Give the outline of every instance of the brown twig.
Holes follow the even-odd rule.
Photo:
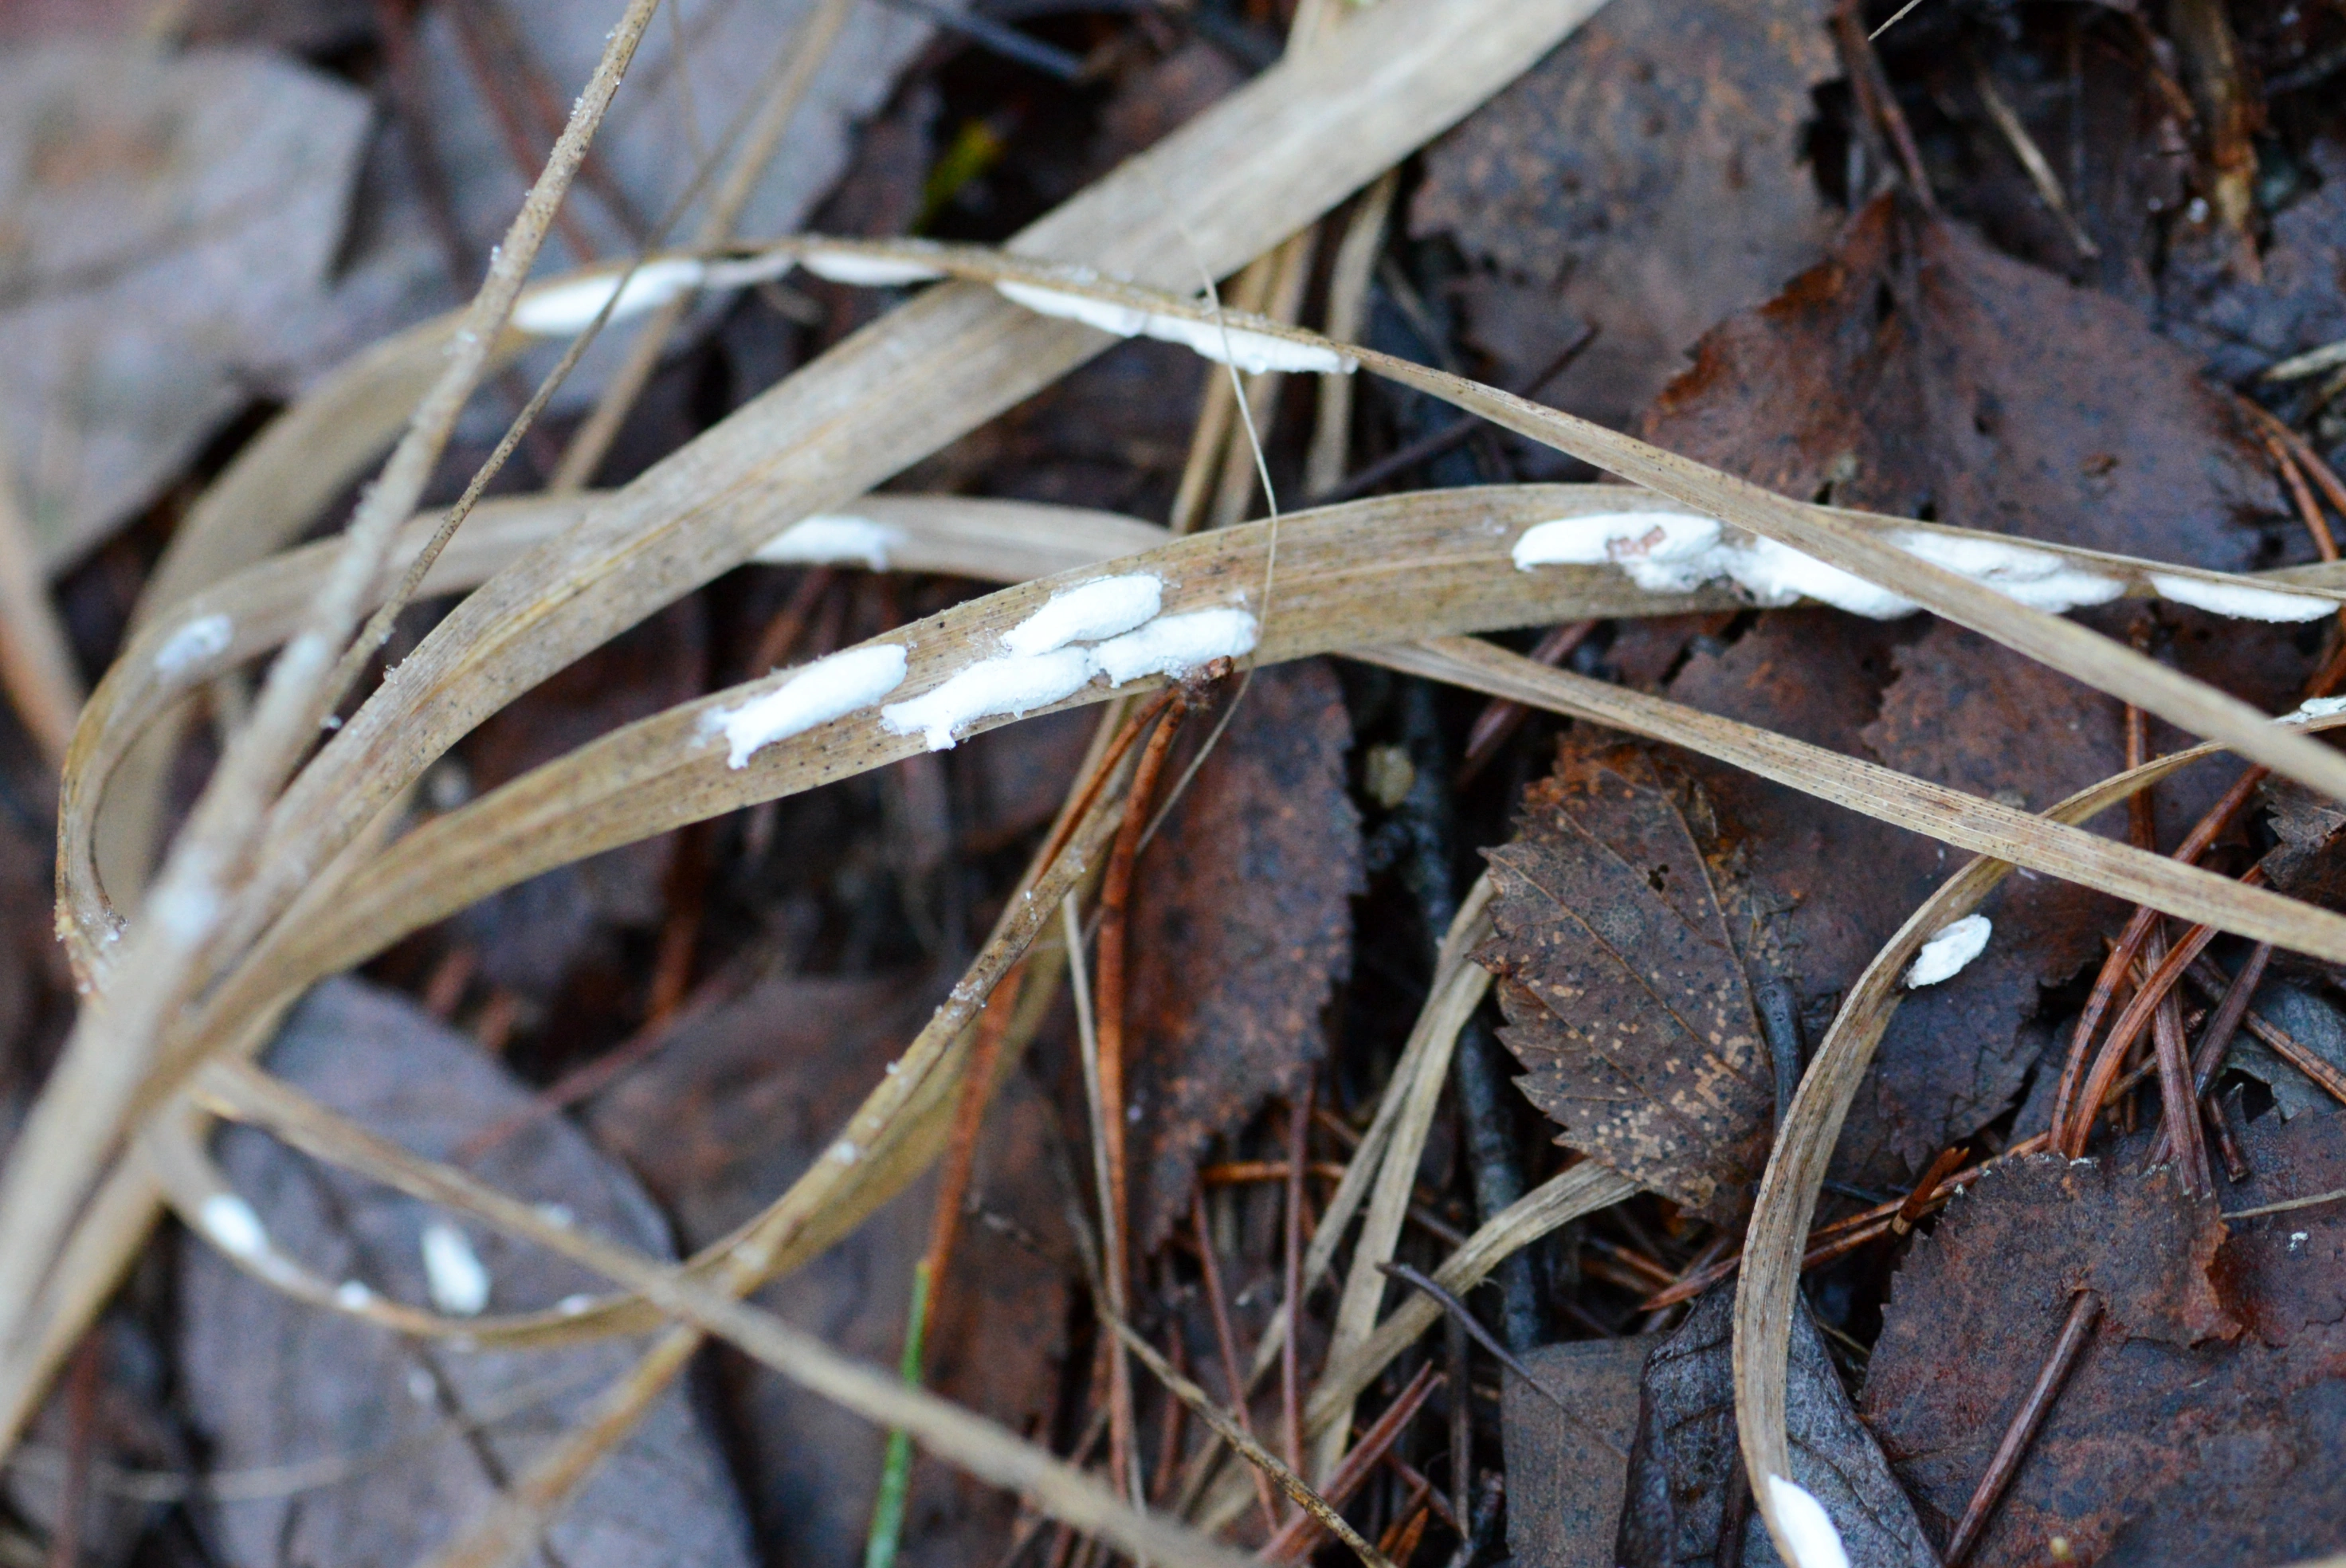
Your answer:
[[[1289,1101],[1287,1189],[1282,1227],[1285,1332],[1280,1350],[1281,1434],[1288,1462],[1300,1472],[1302,1469],[1302,1401],[1298,1346],[1302,1288],[1302,1211],[1304,1199],[1303,1173],[1306,1165],[1314,1085],[1307,1080],[1300,1100]]]
[[[1207,1217],[1202,1186],[1193,1193],[1192,1220],[1208,1303],[1225,1377],[1229,1407],[1239,1428],[1251,1439],[1253,1434],[1246,1401],[1247,1386]],[[1277,1505],[1272,1497],[1270,1482],[1260,1469],[1250,1470],[1267,1531],[1275,1532],[1279,1523]]]
[[[2102,1304],[2097,1292],[2080,1289],[2034,1387],[2009,1425],[1952,1537],[1944,1557],[1945,1568],[1958,1568],[1984,1532],[1987,1523],[2098,1319]]]
[[[1325,1497],[1314,1492],[1295,1471],[1261,1448],[1231,1413],[1217,1407],[1201,1388],[1183,1376],[1127,1324],[1118,1321],[1111,1325],[1121,1343],[1146,1364],[1178,1402],[1189,1407],[1261,1474],[1268,1475],[1298,1503],[1296,1522],[1330,1530],[1372,1568],[1392,1568],[1391,1564],[1336,1512],[1346,1496],[1331,1492]]]
[[[1374,1470],[1382,1456],[1413,1420],[1433,1390],[1445,1381],[1430,1363],[1422,1369],[1337,1467],[1321,1493],[1331,1506],[1341,1508]],[[1294,1516],[1257,1554],[1268,1563],[1304,1558],[1317,1542],[1323,1526],[1320,1519],[1308,1513]]]
[[[1429,1296],[1439,1304],[1454,1322],[1493,1356],[1597,1442],[1627,1462],[1629,1456],[1621,1447],[1586,1420],[1574,1409],[1572,1404],[1498,1341],[1457,1296],[1411,1265],[1384,1261],[1378,1266],[1382,1272]]]
[[[1863,28],[1859,0],[1843,0],[1834,7],[1832,25],[1850,80],[1866,120],[1886,136],[1893,148],[1913,199],[1926,211],[1936,213],[1937,206],[1919,148],[1875,51]],[[1862,199],[1859,192],[1849,193],[1852,204]]]
[[[2139,907],[2106,959],[2073,1032],[2069,1053],[2056,1091],[2052,1126],[2061,1128],[2071,1121],[2088,1062],[2088,1047],[2123,976],[2143,948],[2158,916],[2156,910]],[[2195,825],[2170,858],[2183,864],[2194,864],[2248,804],[2268,771],[2259,765],[2251,765]]]
[[[1943,1150],[1891,1218],[1891,1234],[1902,1236],[1907,1233],[1930,1206],[1939,1187],[1961,1165],[1965,1156],[1964,1149],[1959,1144]]]
[[[2076,1158],[2083,1153],[2093,1121],[2123,1065],[2125,1054],[2153,1017],[2173,1006],[2173,986],[2217,934],[2211,925],[2194,928],[2157,962],[2113,1026],[2086,1078],[2081,1110],[2063,1131],[2059,1145],[2067,1157]],[[2184,1129],[2178,1133],[2187,1162],[2197,1153],[2197,1173],[2205,1175],[2205,1151],[2198,1140],[2196,1111],[2192,1111],[2191,1072],[2183,1054],[2179,1019],[2171,1033],[2161,1028],[2157,1039],[2165,1112]],[[2194,1169],[2186,1166],[2186,1190],[2201,1190],[2193,1183]],[[2246,884],[2262,881],[2257,867],[2240,880]]]
[[[2346,1105],[2346,1074],[2280,1026],[2250,1009],[2244,1013],[2243,1023],[2259,1041],[2341,1103]],[[2227,993],[2220,972],[2204,962],[2190,971],[2190,981],[2211,999]]]
[[[1002,1048],[1015,1013],[1025,974],[1024,964],[1011,971],[995,988],[980,1014],[956,1098],[954,1119],[943,1167],[925,1260],[930,1294],[931,1346],[937,1341],[933,1328],[965,1207],[985,1110],[992,1094]]]
[[[48,1556],[49,1568],[77,1568],[81,1561],[81,1543],[95,1455],[97,1406],[103,1366],[102,1330],[94,1329],[84,1337],[74,1356],[66,1390],[67,1425],[65,1471],[60,1486],[57,1517]]]
[[[1487,701],[1470,729],[1460,765],[1454,778],[1454,789],[1464,789],[1520,727],[1531,710],[1524,705],[1504,699]],[[1527,657],[1552,668],[1566,660],[1598,626],[1598,620],[1589,619],[1558,625],[1545,634]]]
[[[1104,1270],[1111,1307],[1120,1315],[1128,1310],[1130,1274],[1128,1173],[1126,1139],[1125,1027],[1127,915],[1139,839],[1158,777],[1189,708],[1185,691],[1174,688],[1139,759],[1102,883],[1096,941],[1097,1070],[1101,1106],[1100,1135],[1108,1182]],[[1119,1352],[1111,1357],[1111,1467],[1118,1485],[1124,1484],[1136,1464],[1129,1376],[1125,1357]],[[1079,819],[1081,807],[1066,820]]]

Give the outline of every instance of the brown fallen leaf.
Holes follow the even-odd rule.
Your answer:
[[[1507,1545],[1520,1568],[1615,1568],[1614,1548],[1627,1471],[1619,1456],[1589,1441],[1584,1420],[1626,1452],[1637,1435],[1642,1371],[1653,1340],[1627,1337],[1550,1345],[1530,1350],[1522,1359],[1547,1387],[1568,1402],[1579,1421],[1566,1419],[1549,1399],[1515,1376],[1505,1378],[1501,1431],[1507,1475]]]
[[[1127,1102],[1131,1128],[1132,1233],[1137,1256],[1155,1248],[1188,1207],[1197,1163],[1211,1137],[1238,1129],[1272,1095],[1294,1095],[1326,1049],[1321,1014],[1350,963],[1352,897],[1365,886],[1358,813],[1347,794],[1344,760],[1352,733],[1335,677],[1325,661],[1308,661],[1259,672],[1220,739],[1138,863],[1130,918]],[[1198,718],[1189,728],[1202,736],[1212,722]]]
[[[1987,1176],[1956,1201],[1898,1275],[1864,1390],[1864,1410],[1934,1532],[1961,1513],[1994,1446],[2039,1370],[2078,1284],[2103,1291],[2108,1307],[2022,1462],[1973,1560],[1984,1568],[2044,1562],[2050,1536],[2065,1536],[2076,1561],[2127,1565],[2297,1561],[2346,1545],[2346,1426],[2340,1421],[2346,1357],[2346,1219],[2332,1204],[2224,1223],[2212,1202],[2187,1202],[2164,1170],[2135,1175],[2145,1136],[2095,1163],[2037,1159]],[[2253,1177],[2221,1188],[2221,1208],[2231,1213],[2346,1186],[2346,1120],[2331,1113],[2286,1122],[2270,1113],[2239,1131]]]
[[[1765,306],[1721,323],[1644,418],[1645,434],[1786,493],[2177,560],[2241,565],[2302,543],[2264,532],[2279,501],[2268,463],[2234,412],[2131,308],[1993,252],[1967,230],[1882,199],[1852,219],[1832,256]],[[2124,762],[2118,706],[1958,627],[1925,622],[1861,627],[1842,617],[1775,612],[1725,650],[1695,647],[1669,685],[1673,697],[2011,803],[2041,809]],[[2041,994],[2089,962],[2111,906],[2062,885],[2016,877],[1983,908],[1996,931],[1982,958],[1950,981],[1915,993],[1894,1017],[1841,1141],[1836,1175],[1869,1187],[1902,1185],[1943,1147],[1998,1116],[2025,1084],[2042,1035],[2029,1029]],[[1812,1039],[1878,947],[1952,867],[1937,847],[1880,823],[1859,821],[1778,787],[1691,762],[1718,805],[1723,832],[1743,845],[1753,881],[1780,900],[1786,971],[1797,979]],[[2285,635],[2168,612],[2158,621],[2168,657],[2259,703],[2287,705],[2306,657]],[[2229,779],[2210,767],[2160,787],[2158,803],[2168,842]]]
[[[527,1354],[470,1352],[453,1341],[411,1342],[373,1325],[301,1305],[235,1269],[209,1246],[181,1249],[179,1366],[189,1415],[215,1471],[326,1462],[328,1480],[216,1500],[206,1508],[213,1550],[227,1563],[415,1562],[469,1525],[538,1451],[637,1361],[640,1342],[616,1340]],[[326,1105],[436,1159],[527,1103],[531,1092],[473,1044],[401,996],[342,978],[323,983],[293,1012],[266,1065]],[[669,1390],[555,1518],[546,1559],[570,1564],[630,1564],[651,1561],[744,1568],[752,1561],[747,1520],[723,1459],[682,1389]],[[253,1130],[231,1127],[219,1137],[221,1166],[280,1247],[319,1271],[419,1306],[432,1301],[419,1241],[433,1212],[413,1200],[312,1163]],[[565,1207],[579,1226],[657,1256],[673,1256],[665,1224],[635,1181],[565,1120],[541,1120],[483,1156],[474,1173],[514,1194]],[[574,1265],[441,1215],[485,1269],[492,1310],[544,1308],[603,1283]]]
[[[1409,219],[1414,235],[1447,234],[1480,269],[1457,285],[1470,341],[1494,359],[1511,385],[1535,374],[1589,327],[1596,335],[1541,400],[1617,426],[1683,368],[1685,351],[1722,316],[1761,301],[1819,256],[1831,233],[1831,217],[1801,148],[1815,87],[1840,74],[1821,3],[1793,0],[1721,7],[1684,0],[1614,0],[1549,57],[1432,147]]]
[[[1701,1298],[1684,1324],[1646,1359],[1637,1441],[1633,1448],[1613,1561],[1623,1568],[1690,1568],[1741,1563],[1754,1568],[1780,1563],[1758,1509],[1750,1504],[1737,1435],[1731,1380],[1733,1289],[1724,1286]],[[1874,1568],[1934,1568],[1938,1561],[1903,1491],[1855,1410],[1804,1304],[1794,1315],[1786,1406],[1795,1482],[1812,1495],[1831,1518],[1851,1562]]]
[[[680,1019],[667,1047],[593,1107],[591,1130],[631,1166],[674,1216],[687,1247],[700,1247],[751,1217],[819,1158],[883,1066],[926,1019],[939,986],[901,974],[852,979],[773,978]],[[933,1308],[926,1341],[931,1387],[964,1406],[1030,1436],[1040,1436],[1055,1408],[1076,1261],[1048,1158],[1050,1113],[1022,1075],[1013,1075],[989,1109],[961,1239]],[[719,1351],[716,1395],[739,1441],[739,1467],[768,1560],[826,1563],[859,1561],[882,1465],[884,1432],[729,1351]],[[933,1171],[804,1268],[760,1291],[755,1300],[871,1363],[894,1365],[901,1352],[913,1267],[925,1249],[937,1185]],[[939,1464],[916,1462],[899,1563],[915,1565],[992,1563],[1007,1542],[1016,1501]]]
[[[1700,341],[1694,366],[1662,392],[1637,426],[1643,437],[1791,496],[2229,571],[2274,565],[2281,545],[2303,550],[2263,449],[2227,396],[2201,382],[2191,357],[2155,334],[2137,309],[1999,254],[1963,226],[1927,218],[1885,196],[1852,218],[1831,256],[1760,309],[1727,320]]]
[[[26,494],[36,554],[52,572],[78,557],[178,473],[213,431],[243,406],[254,382],[283,381],[284,322],[322,303],[370,114],[363,94],[267,50],[218,49],[168,56],[141,42],[56,42],[0,53],[0,198],[9,217],[0,234],[0,340],[9,344],[10,373],[0,384],[0,416]]]
[[[1519,1082],[1532,1102],[1565,1129],[1557,1138],[1709,1217],[1729,1223],[1749,1206],[1749,1185],[1765,1161],[1773,1108],[1774,1068],[1754,1012],[1750,985],[1722,902],[1707,802],[1688,785],[1661,772],[1642,748],[1564,748],[1556,774],[1528,790],[1518,836],[1491,853],[1495,935],[1476,956],[1498,977],[1506,1043],[1529,1071]]]
[[[2288,780],[2268,779],[2259,789],[2277,842],[2261,861],[2268,883],[2278,891],[2335,909],[2346,901],[2346,844],[2340,836],[2346,831],[2346,812],[2339,804]]]
[[[2168,334],[2205,359],[2212,374],[2234,382],[2259,373],[2278,361],[2346,337],[2346,144],[2333,136],[2315,139],[2306,160],[2319,183],[2273,217],[2259,278],[2249,279],[2224,264],[2213,247],[2196,244],[2188,229],[2179,236],[2159,281]]]

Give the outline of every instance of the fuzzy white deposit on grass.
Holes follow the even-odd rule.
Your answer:
[[[2003,542],[1907,530],[1895,537],[1901,547],[1920,559],[1962,574],[2025,606],[2055,613],[2084,606],[2105,603],[2122,596],[2126,585],[2119,580],[2076,566],[2055,553]]]
[[[1512,554],[1515,567],[1525,572],[1545,565],[1617,565],[1640,587],[1654,593],[1685,593],[1724,573],[1715,559],[1721,524],[1707,516],[1663,512],[1625,512],[1566,517],[1535,524],[1517,539]]]
[[[900,645],[882,644],[836,654],[806,666],[778,688],[736,707],[710,711],[702,720],[703,729],[724,734],[729,745],[729,766],[742,769],[758,749],[876,703],[903,683],[906,671],[906,654]]]
[[[2278,718],[2277,722],[2297,725],[2302,725],[2313,719],[2331,717],[2346,711],[2346,697],[2318,697],[2305,699],[2297,709]]]
[[[1821,1503],[1802,1486],[1779,1474],[1767,1478],[1775,1517],[1792,1558],[1792,1568],[1850,1568],[1850,1559],[1837,1530]]]
[[[921,731],[930,751],[950,749],[956,742],[955,731],[984,718],[1004,714],[1017,716],[1057,701],[1080,689],[1090,678],[1094,669],[1089,649],[1068,647],[1035,655],[1005,655],[973,664],[921,696],[882,708],[882,726],[898,735]]]
[[[489,1303],[491,1278],[464,1232],[446,1221],[427,1221],[421,1233],[420,1247],[430,1299],[440,1311],[452,1316],[467,1317],[479,1315]]]
[[[1919,607],[1911,601],[1789,546],[1761,537],[1744,543],[1728,540],[1717,520],[1697,514],[1659,512],[1629,512],[1557,519],[1535,525],[1517,540],[1513,554],[1517,569],[1529,570],[1545,564],[1616,564],[1641,588],[1653,593],[1685,593],[1723,577],[1739,584],[1762,606],[1778,606],[1808,597],[1873,619],[1897,618]]]
[[[2155,573],[2150,575],[2151,585],[2161,597],[2229,617],[2283,623],[2308,622],[2336,611],[2341,606],[2326,599],[2236,584],[2217,583],[2175,575]]]
[[[1898,619],[1921,606],[1887,589],[1774,540],[1758,538],[1748,546],[1721,546],[1727,572],[1764,606],[1788,606],[1806,597],[1872,620]]]
[[[1908,988],[1919,988],[1939,983],[1959,973],[1983,952],[1992,934],[1992,922],[1984,915],[1971,914],[1953,921],[1938,931],[1923,944],[1903,980]]]
[[[333,1294],[336,1304],[343,1308],[354,1311],[364,1309],[375,1300],[375,1293],[363,1283],[354,1280],[346,1280],[337,1286]]]
[[[945,275],[934,267],[905,260],[841,249],[817,249],[805,252],[798,260],[808,271],[823,280],[852,287],[890,287],[938,280]]]
[[[233,1194],[217,1193],[205,1197],[199,1209],[199,1227],[219,1248],[235,1257],[252,1261],[270,1251],[270,1242],[256,1211],[245,1199]]]
[[[1079,642],[1096,642],[1131,631],[1157,616],[1162,604],[1162,581],[1152,573],[1133,573],[1089,581],[1055,593],[1046,603],[1002,636],[1003,646],[1012,654],[1025,656],[1043,654]]]
[[[1219,608],[1159,616],[1137,630],[1092,648],[1094,667],[1112,683],[1119,686],[1147,675],[1181,676],[1219,657],[1238,658],[1254,648],[1259,626],[1251,614],[1233,608]]]
[[[1197,320],[1035,285],[1005,280],[994,284],[1001,295],[1038,314],[1073,320],[1120,337],[1146,336],[1187,347],[1204,357],[1257,375],[1272,371],[1304,373],[1348,373],[1357,369],[1357,361],[1329,348],[1209,320]]]
[[[536,290],[517,302],[510,320],[516,330],[537,336],[566,336],[579,331],[590,325],[617,291],[607,320],[614,321],[652,310],[701,285],[706,272],[701,262],[689,259],[673,258],[645,263],[627,278],[623,286],[617,273],[572,280]]]
[[[212,613],[192,618],[174,630],[156,649],[152,659],[157,675],[168,678],[219,657],[231,646],[234,629],[232,618],[224,613]]]
[[[800,521],[760,547],[750,559],[765,565],[823,565],[860,563],[875,572],[888,569],[890,551],[904,540],[901,528],[852,514],[815,514]]]

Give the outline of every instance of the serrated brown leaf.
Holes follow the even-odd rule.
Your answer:
[[[1640,747],[1620,746],[1592,752],[1566,750],[1556,773],[1528,791],[1521,830],[1512,842],[1490,852],[1496,934],[1477,956],[1499,979],[1505,1042],[1528,1070],[1519,1083],[1534,1104],[1565,1129],[1557,1141],[1591,1155],[1693,1210],[1727,1222],[1749,1207],[1749,1185],[1764,1162],[1773,1102],[1773,1069],[1756,1018],[1748,979],[1683,798]]]

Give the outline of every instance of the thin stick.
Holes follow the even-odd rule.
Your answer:
[[[1207,1299],[1229,1392],[1229,1409],[1238,1426],[1251,1439],[1252,1430],[1246,1400],[1246,1381],[1241,1372],[1235,1335],[1205,1205],[1203,1184],[1193,1194],[1192,1218]],[[1277,1508],[1266,1475],[1259,1469],[1251,1472],[1267,1531],[1276,1531],[1279,1522]]]
[[[759,87],[762,106],[693,237],[694,249],[708,249],[729,240],[820,69],[834,46],[854,0],[822,0],[787,41]],[[546,486],[550,494],[569,494],[586,486],[600,464],[690,305],[689,295],[668,301],[655,311],[630,343],[627,358],[605,387],[592,412],[573,437]]]
[[[1538,1393],[1596,1442],[1627,1462],[1629,1457],[1626,1451],[1581,1416],[1566,1399],[1497,1340],[1458,1297],[1423,1272],[1407,1264],[1388,1262],[1378,1265],[1382,1272],[1433,1298],[1455,1323],[1510,1370]]]
[[[104,1007],[86,1008],[0,1178],[0,1346],[15,1350],[36,1290],[71,1223],[118,1144],[125,1121],[145,1085],[167,1014],[183,993],[201,956],[229,921],[222,908],[260,834],[268,804],[317,731],[336,662],[399,530],[413,513],[533,264],[549,225],[617,87],[658,0],[631,0],[451,343],[446,362],[378,478],[363,494],[331,575],[314,599],[304,626],[275,660],[250,720],[234,737],[149,894],[146,919],[127,937]]]
[[[1253,1466],[1257,1476],[1267,1485],[1275,1482],[1305,1513],[1329,1530],[1371,1568],[1393,1568],[1392,1564],[1347,1522],[1330,1502],[1312,1490],[1293,1469],[1262,1448],[1240,1418],[1220,1409],[1200,1387],[1180,1374],[1158,1352],[1126,1323],[1119,1319],[1110,1323],[1120,1342],[1143,1362],[1180,1404],[1196,1412],[1204,1422]]]
[[[1331,1504],[1341,1507],[1377,1467],[1380,1461],[1444,1380],[1430,1363],[1421,1369],[1332,1472],[1322,1493]],[[1304,1556],[1316,1541],[1321,1526],[1318,1517],[1307,1513],[1295,1516],[1257,1554],[1265,1562],[1277,1563]],[[1459,1397],[1469,1397],[1468,1390],[1460,1390]]]
[[[2100,1315],[2102,1301],[2097,1292],[2086,1289],[2078,1291],[2063,1327],[2035,1383],[2004,1435],[1950,1542],[1944,1559],[1945,1568],[1957,1568],[1977,1543],[2004,1492]]]
[[[2083,1084],[2092,1036],[2115,995],[2116,989],[2147,941],[2158,913],[2147,907],[2138,908],[2106,961],[2072,1034],[2070,1050],[2055,1095],[2052,1125],[2056,1130],[2074,1118],[2078,1091]],[[2251,799],[2267,773],[2263,767],[2251,765],[2191,830],[2170,858],[2181,863],[2193,865]]]
[[[2078,253],[2087,260],[2097,259],[2100,249],[2075,218],[2057,176],[2020,118],[1996,87],[1987,65],[1975,56],[1972,58],[1976,90],[1993,123],[2004,137],[2033,185]]]
[[[1138,842],[1159,773],[1188,711],[1187,697],[1178,687],[1150,738],[1135,771],[1123,818],[1102,882],[1097,937],[1098,1141],[1107,1164],[1107,1181],[1104,1269],[1110,1306],[1120,1318],[1127,1314],[1130,1287],[1128,1171],[1126,1143],[1125,1024],[1127,916]],[[1120,1351],[1113,1359],[1112,1382],[1117,1399],[1111,1420],[1112,1473],[1138,1486],[1128,1366]]]
[[[1300,1471],[1303,1462],[1299,1344],[1302,1298],[1302,1214],[1304,1200],[1303,1175],[1308,1147],[1309,1107],[1316,1084],[1307,1080],[1300,1098],[1290,1099],[1289,1106],[1287,1179],[1282,1220],[1283,1339],[1280,1351],[1281,1434],[1289,1464]]]

